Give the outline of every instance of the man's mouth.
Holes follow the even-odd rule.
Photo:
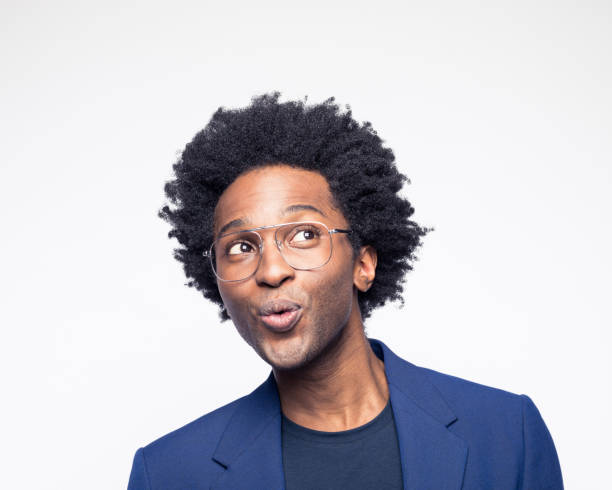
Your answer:
[[[276,332],[285,332],[291,330],[298,321],[301,316],[302,309],[300,305],[292,301],[284,299],[271,300],[263,304],[259,311],[259,316],[266,327]]]

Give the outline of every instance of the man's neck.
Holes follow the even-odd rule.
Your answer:
[[[349,322],[336,339],[320,357],[303,368],[289,371],[275,370],[274,373],[279,392],[282,410],[285,416],[297,424],[319,431],[338,431],[347,430],[363,425],[377,416],[386,405],[389,395],[383,362],[374,354],[364,332],[360,317],[358,322]]]

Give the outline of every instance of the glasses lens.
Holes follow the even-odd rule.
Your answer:
[[[324,225],[317,223],[300,223],[298,224],[286,225],[279,228],[277,234],[277,239],[281,245],[281,253],[289,265],[296,269],[303,270],[315,269],[324,265],[328,262],[331,255],[331,240],[329,231]]]
[[[238,232],[219,237],[215,242],[212,248],[211,262],[216,275],[221,279],[227,281],[235,281],[245,279],[255,272],[259,263],[260,251],[260,238],[256,233],[250,232]]]

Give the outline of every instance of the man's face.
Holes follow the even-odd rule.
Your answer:
[[[263,254],[259,267],[254,275],[243,281],[233,283],[218,281],[218,287],[226,309],[240,334],[266,362],[276,369],[292,369],[301,367],[317,357],[331,341],[335,339],[358,309],[356,292],[353,286],[354,266],[353,251],[346,234],[332,234],[332,253],[330,261],[321,268],[311,270],[295,270],[285,262],[274,242],[275,228],[258,231],[263,238]],[[223,233],[295,221],[315,221],[323,223],[329,228],[348,228],[348,223],[340,211],[334,207],[328,184],[324,177],[315,172],[279,165],[255,169],[237,178],[222,194],[215,211],[215,237],[223,226],[235,220],[241,220]],[[270,325],[271,321],[266,315],[270,306],[284,303],[298,306],[296,320],[288,330],[275,328]]]

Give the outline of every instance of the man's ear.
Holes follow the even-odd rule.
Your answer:
[[[371,245],[362,246],[355,261],[354,268],[354,284],[360,292],[365,292],[372,286],[375,276],[377,261],[377,254],[375,249]]]

